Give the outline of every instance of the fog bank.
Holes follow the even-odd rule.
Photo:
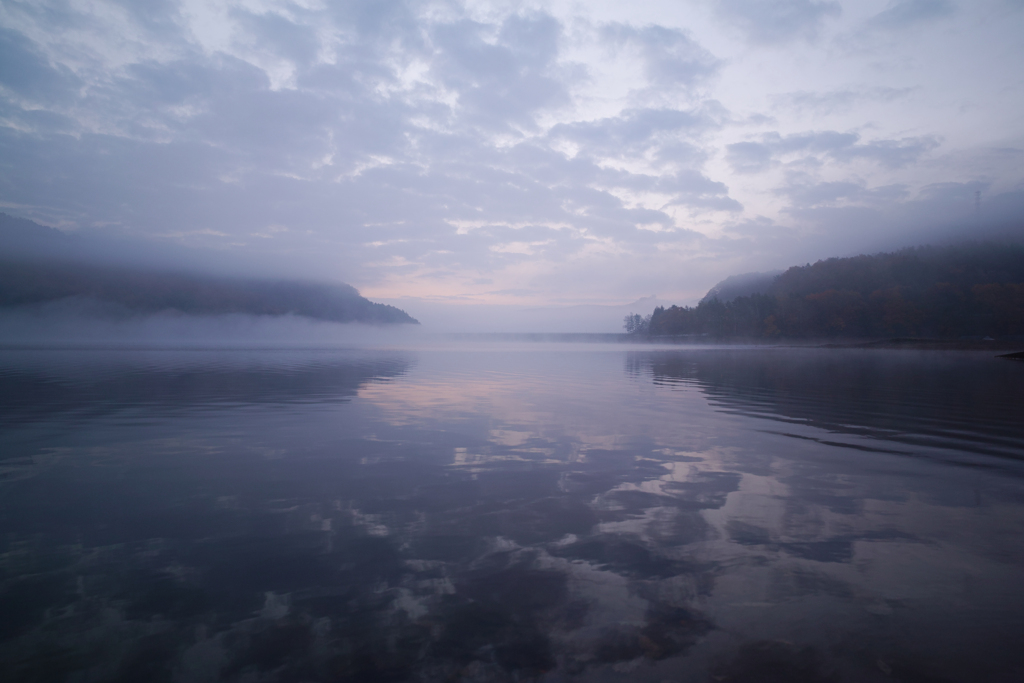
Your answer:
[[[171,311],[136,316],[117,306],[88,299],[66,299],[41,305],[0,310],[0,346],[108,346],[185,347],[208,346],[218,347],[241,346],[331,346],[364,345],[383,346],[415,342],[425,336],[418,326],[405,325],[384,327],[357,323],[337,323],[293,315],[259,316],[240,314],[197,316]]]

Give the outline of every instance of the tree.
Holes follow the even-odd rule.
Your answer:
[[[650,315],[644,317],[639,314],[629,313],[624,319],[624,328],[628,334],[639,335],[647,334],[652,316]]]

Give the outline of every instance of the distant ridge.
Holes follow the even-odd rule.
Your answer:
[[[366,300],[351,285],[279,279],[226,277],[183,271],[143,269],[129,266],[92,263],[74,259],[75,238],[27,220],[0,213],[0,308],[16,308],[64,300],[92,301],[107,305],[109,309],[129,314],[142,314],[170,311],[193,315],[249,314],[270,316],[293,315],[334,322],[380,324],[419,324],[416,320],[399,308]]]
[[[14,254],[44,256],[63,249],[72,243],[72,239],[60,230],[39,224],[28,219],[12,216],[0,211],[0,248],[6,254]]]
[[[717,299],[724,303],[731,301],[741,296],[749,296],[753,294],[762,294],[769,291],[777,278],[783,271],[778,270],[769,272],[755,272],[731,276],[720,282],[710,289],[701,302]]]

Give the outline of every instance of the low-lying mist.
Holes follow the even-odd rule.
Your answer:
[[[116,346],[179,347],[202,346],[299,346],[384,345],[410,343],[423,337],[423,331],[416,325],[383,326],[358,323],[342,323],[319,320],[292,314],[273,316],[235,313],[218,315],[191,315],[172,310],[138,315],[120,306],[92,299],[75,297],[36,305],[0,310],[0,344],[11,346]]]
[[[217,343],[333,343],[382,337],[383,333],[370,326],[402,327],[419,323],[400,308],[364,299],[355,288],[343,283],[279,277],[205,268],[171,253],[165,261],[127,258],[116,250],[103,250],[103,242],[80,236],[68,236],[54,229],[0,213],[0,343],[142,343],[146,344]]]

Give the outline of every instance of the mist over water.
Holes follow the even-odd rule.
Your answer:
[[[337,323],[293,315],[274,316],[235,314],[202,316],[185,314],[171,310],[153,314],[140,314],[94,300],[71,298],[36,306],[0,310],[0,344],[36,346],[92,346],[129,345],[168,348],[175,347],[218,346],[241,347],[278,346],[295,347],[353,345],[385,346],[414,343],[425,335],[414,326],[380,326],[357,323]]]
[[[683,347],[461,341],[313,349],[0,350],[0,497],[0,663],[14,680],[757,681],[766,674],[797,681],[1009,681],[1019,679],[1024,663],[1018,644],[1024,633],[1024,550],[1019,539],[1024,510],[1024,365],[978,353]]]

